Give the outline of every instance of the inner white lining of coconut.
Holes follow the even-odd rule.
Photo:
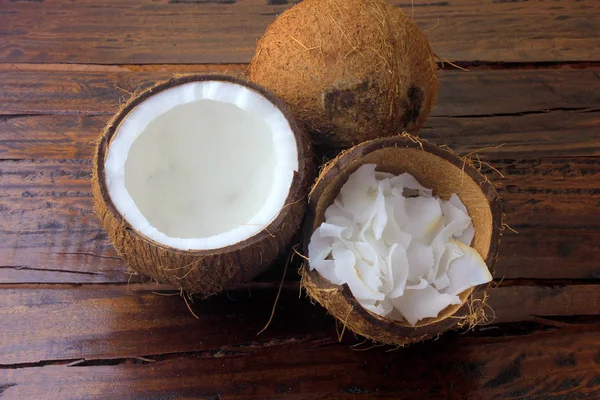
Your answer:
[[[151,96],[135,107],[125,118],[118,128],[110,144],[105,161],[105,175],[108,192],[115,206],[133,228],[150,239],[170,247],[185,250],[202,250],[222,248],[248,239],[262,230],[278,216],[289,193],[295,171],[298,171],[298,151],[294,134],[284,114],[264,96],[242,85],[224,81],[202,81],[188,83],[173,87]]]

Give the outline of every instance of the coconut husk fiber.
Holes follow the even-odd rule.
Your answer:
[[[424,123],[435,101],[437,94],[436,59],[425,35],[401,10],[382,0],[305,0],[279,16],[269,27],[258,43],[256,52],[247,71],[249,78],[272,91],[286,101],[303,128],[310,133],[316,144],[343,148],[374,138],[393,135],[402,131],[416,133]]]
[[[377,170],[397,174],[409,172],[423,185],[434,190],[434,195],[446,200],[453,194],[457,194],[466,206],[473,222],[475,234],[472,246],[479,252],[493,274],[503,225],[501,201],[492,183],[466,160],[448,151],[409,135],[405,134],[365,142],[342,153],[323,168],[309,196],[309,206],[304,228],[304,252],[308,253],[308,244],[313,231],[323,222],[326,208],[331,205],[349,176],[362,164],[373,163],[377,165]],[[481,285],[467,290],[459,295],[463,304],[450,306],[440,312],[437,318],[429,318],[419,321],[414,328],[405,321],[397,321],[376,315],[363,308],[354,297],[347,285],[335,285],[321,276],[316,270],[311,271],[306,263],[301,268],[302,284],[309,296],[328,310],[345,328],[374,341],[399,346],[432,338],[448,330],[460,327],[472,327],[486,319],[485,305],[487,285]]]
[[[315,167],[309,138],[295,123],[285,105],[269,92],[254,84],[227,75],[184,75],[166,81],[136,95],[120,109],[101,134],[93,158],[92,190],[96,212],[114,247],[130,268],[161,283],[168,283],[191,294],[208,296],[234,285],[247,282],[266,269],[281,256],[286,254],[300,226],[305,212],[308,189],[314,178]],[[205,80],[233,82],[247,87],[263,95],[282,111],[290,123],[298,145],[299,169],[295,175],[285,204],[278,216],[263,230],[246,240],[227,247],[211,250],[200,250],[188,251],[171,248],[151,240],[133,229],[116,208],[111,199],[105,181],[104,163],[110,144],[120,125],[134,108],[146,99],[159,92],[188,82]]]

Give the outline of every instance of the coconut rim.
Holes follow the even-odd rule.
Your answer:
[[[243,250],[251,247],[273,236],[270,232],[276,232],[286,221],[293,208],[288,206],[295,203],[306,195],[303,191],[312,160],[312,155],[309,138],[305,132],[299,128],[288,107],[282,100],[266,89],[252,82],[223,74],[191,74],[176,76],[155,85],[132,97],[123,105],[106,126],[96,147],[93,162],[93,179],[96,179],[100,190],[101,200],[115,219],[120,220],[126,230],[141,240],[174,253],[185,255],[207,255],[229,253]],[[230,245],[212,249],[190,250],[180,249],[166,245],[150,238],[134,229],[119,211],[110,197],[106,182],[105,167],[105,162],[109,147],[121,124],[134,109],[145,100],[162,91],[191,82],[201,82],[212,81],[232,83],[242,86],[261,95],[280,111],[288,123],[295,139],[298,158],[298,170],[294,172],[289,191],[284,203],[276,217],[259,231],[248,238]]]
[[[361,143],[343,152],[324,166],[309,194],[309,205],[303,229],[303,251],[308,255],[308,245],[313,232],[324,219],[324,215],[317,217],[315,211],[318,200],[328,186],[324,184],[331,177],[346,169],[345,164],[358,160],[375,151],[392,147],[400,149],[418,149],[431,154],[461,169],[478,185],[488,202],[492,218],[489,248],[485,260],[488,269],[493,273],[499,247],[502,230],[502,202],[493,184],[465,159],[448,150],[443,149],[412,135],[405,133],[397,136],[375,139]],[[307,287],[311,285],[318,290],[334,291],[350,306],[351,312],[369,324],[380,327],[399,337],[413,336],[420,331],[429,338],[431,332],[426,329],[435,326],[437,334],[456,326],[461,319],[469,314],[469,298],[481,297],[490,284],[488,283],[469,288],[458,295],[462,304],[449,306],[439,312],[438,317],[421,319],[414,327],[404,321],[399,321],[380,316],[364,308],[354,296],[347,284],[337,285],[324,278],[317,270],[311,270],[307,261],[301,267],[302,282],[308,294],[315,289]],[[363,164],[359,162],[348,174]]]

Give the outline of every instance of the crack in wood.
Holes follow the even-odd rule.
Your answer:
[[[50,272],[64,273],[77,274],[97,276],[105,274],[97,272],[81,271],[65,270],[56,269],[42,268],[38,268],[26,266],[0,266],[0,269],[12,269],[20,271],[25,270],[33,271]]]
[[[122,258],[117,256],[105,256],[91,253],[81,252],[58,252],[54,254],[65,255],[80,255],[93,257],[107,259],[122,260]]]
[[[588,278],[566,279],[530,279],[524,278],[502,279],[497,278],[493,281],[499,286],[505,287],[526,286],[534,286],[538,287],[542,286],[547,287],[562,287],[578,285],[600,285],[600,278]]]
[[[436,118],[474,119],[481,118],[506,117],[515,117],[529,115],[534,115],[547,114],[553,112],[572,112],[591,113],[600,112],[600,109],[585,107],[574,107],[570,108],[566,107],[560,108],[553,108],[531,111],[525,111],[510,113],[481,114],[463,115],[435,115]]]
[[[439,118],[462,119],[495,118],[508,117],[514,117],[530,115],[541,115],[556,112],[600,113],[600,108],[580,107],[560,107],[554,108],[506,113],[482,114],[447,115],[443,114],[437,115],[432,115],[432,117]],[[104,116],[114,115],[110,112],[90,112],[86,111],[74,113],[69,111],[58,110],[39,113],[33,113],[29,112],[9,114],[0,114],[0,122],[6,122],[11,119],[23,118],[48,117],[70,115],[82,115],[87,117]],[[0,159],[2,161],[12,159]],[[598,76],[595,71],[593,75]],[[22,159],[13,159],[17,161]]]
[[[205,358],[209,359],[222,358],[242,357],[255,355],[259,350],[288,345],[303,345],[312,348],[326,348],[338,346],[347,346],[349,343],[342,343],[332,336],[314,336],[310,335],[292,336],[284,338],[276,338],[263,342],[249,342],[212,349],[192,351],[167,352],[148,355],[138,355],[123,357],[85,359],[80,357],[75,358],[43,360],[32,362],[5,364],[0,364],[0,370],[31,368],[50,366],[61,366],[69,368],[126,365],[154,365],[164,362],[180,359],[194,359]],[[497,337],[503,340],[525,336],[545,335],[551,332],[564,329],[573,332],[594,329],[595,324],[577,324],[573,326],[541,323],[529,321],[520,323],[507,323],[477,328],[469,334],[471,343],[474,339],[486,341],[493,337]],[[493,387],[510,382],[518,377],[520,366],[523,356],[517,357],[507,365],[505,369],[487,383],[488,387]],[[449,332],[445,338],[451,340],[460,340],[462,336],[459,332]]]
[[[308,335],[298,337],[294,336],[286,338],[277,338],[262,342],[252,342],[244,343],[232,346],[225,346],[220,348],[195,351],[164,353],[159,354],[109,358],[87,359],[81,357],[65,359],[42,360],[35,362],[4,364],[0,364],[0,370],[7,369],[12,369],[31,368],[49,366],[63,366],[71,368],[97,366],[110,366],[126,364],[153,364],[168,360],[180,358],[224,358],[250,355],[255,354],[257,350],[284,345],[295,344],[305,344],[318,346],[321,342],[325,341],[338,342],[333,338],[314,338]]]

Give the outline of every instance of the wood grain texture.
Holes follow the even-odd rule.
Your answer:
[[[511,71],[496,70],[458,71],[441,71],[441,89],[440,102],[422,135],[438,144],[447,144],[464,155],[474,151],[505,175],[505,180],[492,172],[491,177],[503,185],[500,189],[507,202],[507,222],[521,234],[506,232],[496,273],[496,278],[594,278],[600,275],[595,259],[600,241],[598,220],[589,216],[599,202],[600,175],[595,157],[600,151],[600,81],[597,69],[536,69]],[[123,282],[130,279],[92,213],[89,189],[89,165],[86,159],[92,153],[93,141],[121,100],[140,87],[146,87],[175,73],[216,71],[240,74],[245,65],[116,66],[0,65],[0,110],[6,115],[0,118],[0,158],[5,160],[1,165],[0,184],[4,190],[0,198],[0,260],[0,282]]]
[[[438,339],[395,351],[365,343],[352,350],[361,340],[346,331],[340,344],[333,318],[299,294],[297,270],[289,268],[272,324],[257,337],[269,317],[284,265],[280,263],[246,287],[191,304],[195,319],[178,292],[129,274],[92,213],[89,157],[99,130],[130,94],[178,73],[218,72],[241,75],[253,53],[256,40],[276,15],[293,5],[293,0],[138,0],[134,1],[0,0],[0,399],[264,399],[600,399],[600,266],[597,261],[600,254],[600,86],[600,3],[596,0],[507,0],[391,1],[408,12],[429,35],[437,55],[475,68],[470,72],[440,70],[440,97],[421,136],[492,164],[505,178],[483,165],[506,201],[507,223],[520,233],[506,231],[501,246],[489,303],[496,319],[467,333],[449,332]]]
[[[600,69],[536,69],[532,70],[512,70],[440,71],[440,98],[421,134],[425,138],[440,144],[446,144],[463,154],[478,152],[484,157],[600,156]],[[86,158],[92,151],[92,143],[106,122],[131,92],[147,87],[176,73],[205,72],[223,72],[239,74],[245,69],[245,65],[205,66],[64,66],[0,65],[0,115],[0,144],[0,159]]]
[[[600,377],[598,373],[597,326],[554,328],[528,335],[499,337],[463,338],[449,342],[443,339],[391,352],[376,348],[366,352],[349,350],[345,344],[333,344],[323,340],[274,342],[265,346],[243,347],[231,350],[199,352],[180,357],[120,360],[99,365],[83,362],[74,366],[51,365],[21,369],[0,369],[0,388],[8,399],[108,399],[123,398],[140,400],[145,399],[384,399],[592,399],[600,397]]]
[[[0,32],[4,38],[0,50],[0,60],[7,62],[118,64],[129,63],[205,63],[248,62],[252,56],[256,41],[275,17],[294,3],[287,0],[209,0],[153,0],[112,2],[28,1],[1,0],[3,25]],[[555,61],[598,60],[600,43],[597,33],[600,11],[600,6],[596,0],[570,0],[551,2],[539,0],[511,1],[484,0],[474,3],[469,0],[438,1],[418,0],[411,2],[393,0],[392,3],[412,15],[417,24],[429,34],[434,51],[442,57],[454,60],[517,61]]]
[[[125,282],[131,279],[123,263],[110,244],[93,211],[90,189],[90,166],[88,160],[72,160],[8,161],[0,161],[0,261],[0,283],[67,282],[78,283]],[[496,278],[597,278],[600,274],[600,268],[595,260],[600,246],[600,219],[589,216],[596,209],[600,201],[600,165],[594,157],[572,158],[508,159],[489,160],[505,177],[501,179],[495,171],[488,171],[490,177],[500,184],[499,191],[505,202],[506,222],[520,233],[507,231],[500,248],[500,256],[495,274]]]
[[[134,92],[148,87],[177,73],[201,73],[214,72],[242,74],[246,65],[227,65],[219,67],[202,65],[194,66],[185,65],[160,68],[125,66],[53,66],[42,68],[38,66],[12,64],[0,65],[0,114],[16,115],[23,114],[73,114],[82,115],[113,114],[118,109],[120,101]],[[600,103],[600,68],[581,69],[558,69],[506,70],[475,70],[468,72],[457,70],[439,70],[440,90],[437,104],[430,117],[452,117],[457,118],[505,116],[518,116],[522,114],[545,113],[552,111],[597,111]]]
[[[445,144],[462,154],[477,153],[484,159],[503,157],[520,157],[533,158],[547,156],[600,156],[600,112],[570,111],[541,111],[535,114],[499,116],[453,117],[431,117],[419,135],[424,138],[438,144]],[[83,159],[92,154],[93,142],[110,117],[110,114],[92,115],[26,115],[0,116],[0,159]]]
[[[190,305],[199,319],[193,317],[178,292],[164,291],[165,285],[146,284],[118,285],[86,285],[82,286],[54,285],[50,287],[20,285],[0,288],[0,315],[3,322],[0,335],[0,368],[27,367],[31,364],[50,363],[84,358],[89,360],[153,357],[202,351],[247,351],[276,343],[322,341],[333,343],[337,341],[335,322],[320,306],[313,306],[305,296],[299,297],[298,282],[285,285],[272,323],[264,334],[257,336],[269,317],[278,284],[254,283],[246,290],[224,293]],[[533,322],[557,317],[599,314],[600,285],[509,286],[505,283],[489,292],[490,314],[495,314],[497,323]],[[475,332],[495,335],[500,327],[487,326]],[[348,332],[344,337],[347,344],[355,344],[361,341]],[[450,339],[454,340],[459,334],[449,334]]]

